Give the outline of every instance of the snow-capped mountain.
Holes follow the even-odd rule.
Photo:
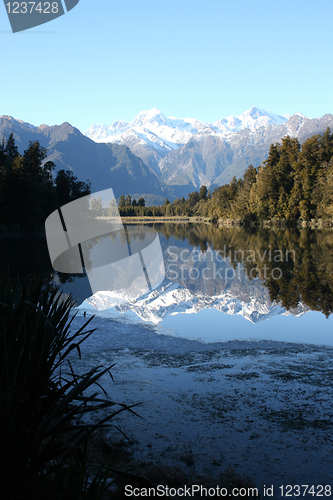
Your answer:
[[[266,127],[269,125],[280,125],[286,122],[291,117],[288,115],[276,115],[267,110],[264,110],[257,107],[253,107],[239,116],[230,116],[226,118],[223,118],[212,124],[214,129],[226,139],[231,133],[235,133],[244,129],[248,129],[253,132],[262,127]]]
[[[299,113],[292,116],[272,114],[255,106],[241,115],[223,118],[213,123],[205,123],[193,118],[180,119],[173,117],[167,117],[157,109],[142,112],[130,122],[119,120],[111,125],[94,125],[87,131],[85,136],[77,129],[66,122],[58,126],[41,125],[38,127],[8,116],[0,116],[0,140],[8,138],[12,132],[20,152],[23,153],[30,141],[38,140],[43,147],[47,148],[48,160],[52,160],[58,169],[70,169],[79,179],[91,181],[93,190],[102,190],[106,185],[113,187],[116,197],[129,194],[137,199],[142,196],[153,204],[163,204],[166,198],[173,200],[178,197],[185,196],[204,185],[211,189],[229,182],[235,175],[239,179],[249,165],[258,166],[266,159],[271,144],[278,142],[286,135],[298,138],[300,142],[315,134],[323,133],[328,126],[333,131],[333,115],[327,114],[320,118],[310,119]]]
[[[139,158],[133,154],[125,144],[98,144],[86,137],[76,128],[66,122],[58,126],[39,125],[38,127],[13,117],[0,115],[0,141],[9,139],[10,134],[14,134],[15,141],[21,154],[29,146],[29,141],[38,142],[47,149],[47,160],[53,161],[58,169],[70,169],[78,179],[84,181],[89,180],[93,191],[98,191],[109,187],[113,188],[115,196],[119,197],[123,194],[135,194],[137,199],[141,196],[155,195],[161,204],[168,198],[174,198],[168,187],[164,185],[152,170]]]
[[[197,134],[216,134],[222,138],[227,138],[230,134],[239,132],[240,130],[247,129],[254,131],[261,127],[266,127],[269,125],[279,125],[284,123],[288,120],[289,116],[276,115],[266,110],[263,110],[257,107],[254,107],[239,116],[230,116],[219,120],[213,123],[203,123],[196,119],[188,118],[180,119],[173,117],[166,117],[161,111],[156,108],[139,113],[132,122],[126,122],[119,119],[110,126],[104,124],[100,125],[92,125],[85,133],[85,135],[96,142],[107,142],[126,143],[131,136],[135,135],[145,141],[163,149],[171,150],[185,144]]]
[[[233,176],[241,177],[249,164],[257,166],[266,159],[271,144],[280,141],[286,135],[298,137],[301,142],[312,135],[325,131],[327,126],[333,129],[333,116],[329,115],[316,119],[310,119],[299,113],[292,115],[278,115],[257,107],[253,107],[239,116],[230,116],[211,123],[205,123],[193,118],[180,119],[173,117],[167,117],[159,110],[155,108],[149,111],[143,111],[130,122],[119,120],[111,125],[93,125],[84,134],[95,142],[124,144],[161,178],[162,182],[173,187],[180,196],[185,196],[204,184],[210,188],[229,182]]]
[[[84,133],[85,135],[94,141],[99,142],[125,144],[131,149],[133,153],[142,158],[145,163],[154,168],[155,173],[159,172],[156,163],[169,152],[190,141],[192,137],[199,133],[214,133],[214,129],[209,124],[205,124],[195,119],[179,119],[172,117],[166,117],[160,110],[153,108],[152,110],[139,113],[132,122],[127,122],[120,120],[117,121],[110,126],[104,125],[94,125]],[[154,149],[158,155],[154,155],[153,162],[149,161],[147,157]]]

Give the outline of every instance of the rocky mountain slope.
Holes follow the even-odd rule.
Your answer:
[[[110,144],[98,144],[82,134],[78,129],[67,123],[57,126],[42,125],[38,127],[7,116],[0,116],[0,140],[3,138],[8,139],[9,135],[13,132],[20,154],[28,147],[30,141],[39,141],[41,145],[47,149],[47,160],[53,161],[56,165],[56,169],[69,169],[82,181],[90,180],[93,192],[112,187],[116,197],[126,194],[153,195],[162,202],[168,197],[174,197],[173,193],[140,158],[136,157],[126,145]]]
[[[179,196],[184,196],[204,184],[210,188],[229,182],[233,176],[240,177],[249,164],[257,166],[266,158],[271,144],[280,141],[286,135],[297,137],[301,142],[312,135],[324,132],[327,126],[333,129],[333,115],[329,114],[317,119],[310,119],[299,113],[292,115],[276,115],[268,111],[254,107],[241,115],[223,118],[213,123],[203,123],[196,119],[180,119],[166,116],[156,108],[140,113],[130,122],[119,120],[111,125],[94,125],[85,132],[86,136],[99,143],[126,144],[134,154],[153,170],[163,183],[173,187]]]
[[[80,180],[92,182],[92,191],[113,187],[116,197],[128,193],[133,197],[143,196],[152,204],[163,204],[166,198],[172,200],[180,196],[184,196],[204,185],[211,189],[230,181],[233,176],[241,177],[249,164],[259,166],[267,157],[270,145],[279,141],[286,135],[297,137],[301,142],[312,135],[324,132],[327,127],[333,128],[333,115],[329,114],[317,119],[310,119],[299,113],[292,116],[276,114],[254,107],[241,115],[223,118],[213,123],[203,123],[196,119],[182,119],[167,117],[155,108],[141,113],[131,122],[119,120],[111,125],[94,125],[83,135],[78,129],[67,123],[57,126],[42,125],[38,127],[7,116],[0,116],[0,140],[13,133],[21,154],[28,147],[29,141],[38,140],[48,151],[48,160],[54,161],[57,169],[70,169]]]

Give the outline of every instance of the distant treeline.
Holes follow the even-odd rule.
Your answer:
[[[4,138],[0,144],[0,224],[9,225],[15,225],[23,229],[33,229],[44,223],[48,215],[57,208],[75,199],[90,193],[90,183],[78,181],[71,171],[59,170],[54,179],[52,173],[56,165],[52,161],[43,162],[46,158],[46,149],[40,146],[38,141],[29,143],[29,147],[25,150],[23,155],[19,154],[13,134],[11,134],[6,142]]]
[[[206,186],[201,186],[200,190],[189,193],[187,200],[183,197],[172,202],[167,199],[163,205],[146,207],[144,197],[132,201],[130,195],[120,197],[119,203],[120,216],[196,216],[207,217],[213,220],[232,220],[247,223],[276,219],[282,219],[290,221],[318,219],[333,220],[333,135],[328,128],[324,134],[313,136],[301,145],[296,138],[286,137],[280,143],[272,144],[266,161],[257,168],[250,165],[240,179],[233,178],[230,183],[208,191]],[[46,149],[40,146],[39,142],[30,142],[22,156],[19,152],[12,133],[6,142],[4,138],[0,146],[0,224],[10,225],[15,224],[23,228],[33,228],[44,222],[47,216],[55,209],[75,199],[90,193],[90,183],[78,181],[71,171],[59,170],[55,178],[52,174],[55,167],[54,162],[46,161]]]
[[[120,215],[157,216],[197,216],[208,217],[212,220],[227,219],[249,223],[259,221],[277,219],[284,219],[288,221],[319,219],[333,219],[333,135],[328,127],[324,135],[315,135],[301,145],[296,138],[286,137],[282,140],[282,144],[278,143],[271,145],[267,160],[257,168],[250,165],[241,179],[233,178],[230,183],[217,188],[211,193],[204,185],[197,191],[190,193],[187,198],[176,199],[172,204],[167,199],[162,206],[147,207],[141,206],[122,206]]]

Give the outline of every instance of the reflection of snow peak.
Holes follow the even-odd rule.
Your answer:
[[[160,287],[145,295],[137,301],[131,301],[125,295],[115,292],[98,292],[84,302],[79,308],[91,310],[101,316],[110,316],[121,313],[129,315],[134,319],[133,312],[138,319],[156,324],[160,322],[166,317],[182,313],[189,314],[196,313],[207,308],[214,309],[230,315],[239,315],[253,323],[268,319],[276,315],[289,315],[300,316],[306,312],[307,308],[302,304],[289,312],[278,304],[272,303],[269,299],[263,300],[263,297],[249,294],[248,299],[242,301],[227,289],[223,294],[210,296],[204,293],[195,293],[174,283],[165,281]]]

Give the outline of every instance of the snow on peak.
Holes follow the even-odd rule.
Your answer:
[[[252,132],[261,127],[266,127],[269,125],[280,125],[289,120],[285,116],[273,114],[270,111],[254,106],[239,116],[230,116],[222,119],[212,124],[212,125],[216,131],[221,133],[223,136],[227,137],[230,133],[234,133],[244,129],[248,129]]]
[[[280,125],[288,121],[289,115],[277,115],[261,108],[254,106],[239,116],[231,116],[223,118],[213,123],[204,123],[194,118],[176,118],[172,116],[167,117],[157,108],[140,112],[131,122],[126,122],[122,120],[118,120],[110,126],[102,124],[98,125],[92,125],[85,133],[85,135],[96,142],[107,142],[126,143],[129,131],[131,136],[135,135],[149,145],[152,141],[152,137],[155,136],[161,141],[165,150],[175,149],[191,140],[196,135],[217,134],[221,139],[228,140],[229,136],[244,129],[248,129],[253,132],[262,127]]]
[[[126,127],[129,124],[126,121],[122,120],[118,119],[120,120],[115,121],[112,125],[115,129],[120,129],[120,130]]]
[[[166,122],[166,118],[160,110],[156,108],[152,108],[151,110],[145,111],[140,112],[134,119],[131,123],[131,126],[146,126],[149,124],[155,124],[160,125]]]
[[[85,135],[96,142],[115,142],[120,143],[125,142],[129,132],[144,140],[149,144],[153,141],[152,137],[154,136],[161,140],[166,150],[174,149],[187,142],[198,132],[200,132],[209,126],[200,122],[195,119],[179,119],[171,117],[166,117],[158,108],[140,112],[131,122],[125,122],[121,120],[116,121],[110,126],[104,124],[96,125],[92,125],[85,133]]]
[[[269,115],[274,116],[268,110],[264,110],[255,106],[253,106],[253,107],[246,111],[242,116],[249,116],[254,119],[260,118],[260,117]]]

